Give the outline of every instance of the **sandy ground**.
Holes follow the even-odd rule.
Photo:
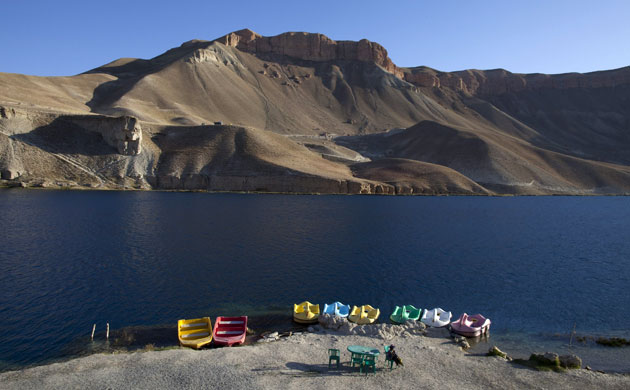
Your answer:
[[[65,362],[0,374],[0,389],[149,389],[172,388],[265,388],[276,389],[331,388],[364,389],[398,388],[485,389],[489,388],[512,389],[532,388],[537,389],[630,389],[630,375],[607,374],[581,369],[557,373],[535,371],[506,361],[497,357],[477,356],[465,353],[449,339],[438,334],[426,336],[401,335],[386,341],[380,338],[354,335],[343,335],[334,331],[321,332],[300,334],[269,343],[260,343],[250,346],[202,350],[179,349],[123,354],[100,354]],[[379,356],[376,374],[360,374],[358,368],[351,368],[349,364],[350,355],[346,348],[350,345],[363,345],[382,349],[383,344],[395,343],[405,366],[391,370],[385,368],[384,356]],[[327,348],[339,348],[342,352],[342,365],[340,369],[327,369]]]

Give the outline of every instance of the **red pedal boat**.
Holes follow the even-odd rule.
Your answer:
[[[247,328],[247,316],[233,317],[226,317],[218,316],[215,322],[213,330],[213,337],[215,345],[220,345],[231,346],[237,344],[241,344],[245,341]]]

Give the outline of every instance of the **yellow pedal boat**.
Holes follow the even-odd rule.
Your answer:
[[[197,349],[212,342],[212,325],[209,317],[202,317],[204,318],[190,319],[183,319],[178,321],[178,336],[180,344],[183,346],[189,347]]]
[[[320,314],[319,304],[315,305],[307,301],[305,301],[299,304],[294,304],[293,315],[294,321],[299,323],[306,324],[310,324],[318,322],[318,318]]]
[[[374,323],[380,314],[380,310],[376,309],[369,305],[365,305],[361,306],[354,306],[348,318],[352,322],[363,325],[364,324],[369,324]]]

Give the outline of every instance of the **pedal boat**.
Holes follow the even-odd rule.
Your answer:
[[[178,321],[178,337],[180,345],[197,349],[202,347],[211,343],[212,339],[212,325],[209,317],[202,317],[204,318],[190,319],[182,319]]]
[[[380,314],[380,310],[369,305],[364,305],[360,306],[354,306],[348,318],[350,321],[361,325],[374,323],[378,318]]]
[[[335,302],[331,304],[325,304],[324,307],[323,314],[327,314],[334,315],[341,318],[347,318],[350,312],[350,307],[349,305],[345,305],[339,302]]]
[[[229,317],[220,316],[216,318],[213,331],[214,345],[230,346],[240,344],[241,344],[245,341],[247,329],[247,316]]]
[[[390,316],[390,320],[395,323],[400,324],[410,320],[418,320],[422,313],[423,309],[419,309],[411,305],[405,305],[403,306],[396,306],[393,312]]]
[[[318,322],[318,318],[320,314],[319,304],[315,305],[307,301],[305,301],[299,304],[294,304],[293,317],[294,321],[298,323],[305,324],[312,324]]]
[[[491,323],[491,321],[480,314],[470,315],[464,313],[455,321],[451,323],[451,330],[455,333],[468,337],[478,337],[484,334],[488,333]]]
[[[431,310],[425,310],[421,318],[421,322],[425,324],[430,327],[442,327],[446,326],[450,323],[452,316],[452,312],[447,312],[440,308],[435,308]]]

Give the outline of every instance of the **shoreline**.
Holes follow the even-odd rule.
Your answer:
[[[496,346],[513,358],[526,359],[533,353],[552,351],[561,354],[574,354],[582,358],[584,367],[589,366],[596,371],[614,374],[630,375],[630,367],[622,362],[630,361],[630,347],[618,347],[602,346],[595,341],[599,338],[626,337],[627,332],[615,331],[606,332],[574,333],[571,345],[571,334],[550,332],[536,333],[498,331],[490,331],[490,335],[466,339],[470,346],[463,351],[471,355],[484,355],[491,347]],[[104,331],[95,334],[95,338],[91,341],[89,335],[77,337],[54,356],[37,361],[18,363],[5,363],[4,367],[0,366],[0,373],[25,370],[37,367],[66,362],[99,354],[123,354],[174,349],[180,348],[176,338],[177,328],[172,324],[129,326],[111,330],[109,339],[105,339]],[[309,327],[319,325],[297,324],[290,317],[262,315],[251,317],[253,330],[247,337],[244,346],[256,345],[258,340],[277,332],[282,337],[292,334],[310,333]],[[439,333],[444,340],[451,341],[456,335],[443,328],[429,328],[434,334]],[[366,325],[375,329],[382,327],[402,326],[388,322]],[[220,348],[213,345],[202,349],[206,350]]]
[[[86,191],[119,192],[147,192],[170,193],[191,193],[224,194],[264,195],[325,196],[376,196],[399,197],[487,197],[491,198],[516,197],[630,197],[630,193],[555,193],[539,194],[517,193],[491,193],[487,194],[469,193],[415,193],[411,194],[403,193],[340,193],[298,192],[249,191],[212,190],[198,189],[171,189],[149,188],[135,188],[131,187],[123,188],[71,186],[52,186],[30,185],[23,183],[6,183],[6,180],[0,180],[0,190],[9,190],[13,189],[26,190],[63,191],[73,191],[82,192]]]
[[[580,369],[559,372],[534,370],[500,358],[467,353],[440,331],[420,335],[412,329],[408,332],[389,326],[372,326],[372,328],[356,327],[353,335],[341,330],[326,329],[305,333],[299,333],[271,342],[262,342],[239,347],[202,349],[198,351],[185,348],[170,348],[166,350],[145,352],[96,354],[59,363],[0,373],[0,384],[8,389],[51,388],[200,388],[275,388],[282,387],[288,389],[340,387],[368,389],[412,387],[453,389],[466,388],[501,388],[512,389],[533,387],[540,388],[630,388],[630,375],[605,373]],[[349,367],[348,345],[365,345],[381,350],[388,344],[395,344],[405,366],[391,370],[385,368],[383,355],[377,358],[377,374],[360,374],[358,368]],[[341,351],[341,369],[328,369],[327,348],[335,348]]]

